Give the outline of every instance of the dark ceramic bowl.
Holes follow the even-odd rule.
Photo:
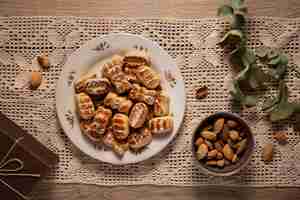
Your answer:
[[[197,124],[194,130],[192,140],[192,149],[194,157],[197,163],[199,163],[199,166],[201,170],[204,174],[216,176],[229,176],[237,173],[243,168],[248,165],[249,162],[253,153],[255,147],[255,143],[254,138],[249,126],[247,125],[245,121],[241,119],[238,115],[230,113],[224,112],[218,112],[206,118],[202,121]],[[198,160],[197,161],[196,155],[197,147],[195,144],[196,139],[199,137],[200,133],[203,129],[205,127],[208,125],[213,123],[217,118],[223,118],[226,120],[233,120],[239,123],[248,140],[246,149],[243,153],[241,157],[237,162],[233,164],[233,163],[227,166],[224,166],[224,168],[221,168],[210,166],[205,165],[204,161]]]

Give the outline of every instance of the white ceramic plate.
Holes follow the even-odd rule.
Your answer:
[[[139,162],[147,159],[158,153],[168,145],[175,136],[183,120],[185,108],[185,93],[184,82],[179,70],[171,57],[157,44],[143,37],[135,35],[123,33],[118,33],[96,38],[88,42],[68,57],[57,85],[56,96],[56,107],[59,120],[63,129],[72,142],[82,151],[88,155],[98,160],[105,162],[119,165]],[[165,137],[153,138],[153,141],[141,152],[137,154],[127,151],[125,155],[121,159],[110,150],[103,148],[96,148],[94,144],[89,141],[81,132],[79,125],[79,119],[77,115],[74,96],[75,94],[73,83],[74,80],[78,80],[81,76],[91,71],[95,71],[100,72],[101,60],[111,56],[123,50],[133,49],[131,48],[146,48],[150,54],[152,66],[161,74],[162,81],[161,84],[163,88],[168,94],[171,100],[170,108],[174,118],[174,128],[173,132]],[[176,80],[171,80],[167,74],[171,74]]]

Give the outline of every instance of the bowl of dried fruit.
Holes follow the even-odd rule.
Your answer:
[[[254,150],[255,143],[254,138],[249,126],[238,116],[234,114],[225,112],[218,112],[206,118],[196,126],[192,140],[192,149],[194,156],[199,164],[199,166],[203,173],[215,176],[229,176],[235,174],[247,165],[251,158],[251,156]]]

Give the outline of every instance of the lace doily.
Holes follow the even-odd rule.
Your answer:
[[[231,68],[223,51],[216,43],[223,34],[227,23],[218,18],[204,19],[179,20],[173,19],[119,19],[62,17],[1,17],[0,22],[0,110],[60,156],[60,162],[47,178],[47,180],[60,183],[84,183],[104,185],[129,184],[182,185],[180,186],[217,184],[224,185],[276,186],[300,186],[300,129],[296,127],[300,120],[295,116],[289,121],[271,124],[261,110],[259,106],[246,111],[240,112],[239,108],[232,104],[230,96],[228,92],[232,78]],[[142,163],[124,166],[114,166],[96,161],[81,153],[77,148],[72,145],[61,129],[57,120],[55,106],[55,92],[56,84],[65,61],[69,55],[87,41],[95,37],[116,32],[127,32],[135,34],[140,34],[156,42],[168,52],[176,61],[185,80],[187,95],[187,106],[184,122],[176,139],[160,154]],[[251,126],[256,139],[256,149],[251,162],[248,167],[238,174],[231,177],[223,178],[209,177],[201,174],[192,156],[191,149],[192,128],[195,119],[199,119],[218,111],[225,111],[238,112]],[[255,49],[262,45],[280,48],[288,55],[290,61],[287,80],[291,93],[291,100],[300,100],[300,76],[295,65],[300,66],[299,38],[300,34],[300,19],[260,18],[251,18],[247,24],[248,30],[249,46]],[[29,72],[38,68],[36,57],[41,54],[48,54],[52,65],[48,71],[43,71],[44,80],[41,87],[35,91],[30,90],[23,84]],[[267,142],[274,142],[276,150],[273,161],[267,164],[262,161],[261,154],[262,146]],[[272,133],[277,130],[282,130],[288,133],[289,139],[287,145],[279,145],[272,138]],[[209,96],[201,101],[195,98],[195,89],[205,84],[209,89]],[[262,96],[260,104],[265,100]],[[272,89],[270,94],[277,92]]]

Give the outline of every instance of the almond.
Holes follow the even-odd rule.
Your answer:
[[[244,139],[242,140],[235,145],[235,146],[237,149],[236,153],[239,154],[240,154],[246,149],[247,145],[247,139]]]
[[[210,166],[214,166],[217,165],[217,161],[215,160],[210,160],[205,163]]]
[[[198,146],[204,143],[204,139],[201,137],[200,137],[196,140],[195,145]]]
[[[39,72],[35,71],[31,73],[30,84],[31,89],[35,90],[36,89],[41,85],[42,79],[42,74]]]
[[[239,140],[240,136],[239,137],[239,132],[235,130],[231,130],[230,132],[229,130],[229,137],[234,141],[235,141]]]
[[[48,56],[44,55],[40,55],[42,56],[38,56],[37,59],[38,62],[41,67],[47,69],[50,67],[50,64]]]
[[[222,131],[222,130],[224,126],[224,122],[225,122],[224,118],[220,118],[216,120],[214,124],[214,132],[217,134]]]
[[[226,125],[228,124],[224,124],[224,126],[221,134],[221,138],[225,141],[227,141],[229,137],[229,131],[230,131],[228,126]]]
[[[198,148],[197,153],[196,151],[196,156],[198,160],[201,160],[205,158],[208,152],[208,148],[206,144],[201,144]]]
[[[225,123],[227,124],[229,128],[236,128],[238,126],[238,122],[237,122],[233,120],[229,120]]]
[[[226,143],[223,149],[223,153],[226,159],[230,160],[231,161],[234,155],[232,148],[227,144]]]
[[[273,138],[276,139],[279,143],[283,143],[282,144],[287,142],[288,136],[286,133],[282,132],[277,132],[273,134]]]
[[[218,160],[216,163],[216,165],[220,167],[224,167],[225,163],[225,160],[223,158],[222,160]]]
[[[237,162],[239,158],[238,158],[237,154],[234,154],[233,158],[232,159],[232,163],[236,163]]]
[[[221,152],[218,152],[216,157],[218,160],[223,159],[224,156],[223,155]]]
[[[217,139],[215,138],[217,138],[215,133],[210,131],[202,131],[201,136],[202,134],[202,137],[206,138],[204,139],[212,140],[213,141]]]
[[[273,158],[273,145],[271,143],[267,143],[263,148],[262,155],[264,161],[267,162],[271,161]]]
[[[208,159],[212,159],[216,157],[218,152],[215,148],[214,150],[209,151],[207,155]]]

